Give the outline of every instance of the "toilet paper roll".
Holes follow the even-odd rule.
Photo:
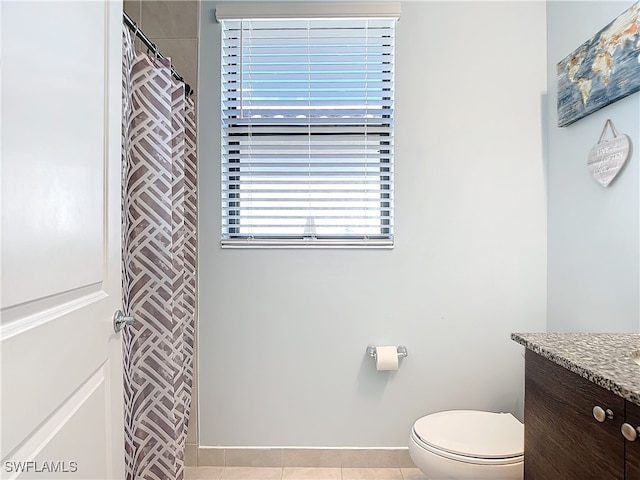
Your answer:
[[[377,370],[381,371],[386,370],[398,370],[398,361],[397,346],[376,346],[376,366]]]

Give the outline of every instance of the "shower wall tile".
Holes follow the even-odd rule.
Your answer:
[[[126,13],[130,16],[133,21],[140,25],[141,14],[142,2],[141,0],[124,0],[123,4],[123,8]]]
[[[141,16],[142,0],[124,0],[123,5],[123,9],[141,29]],[[137,51],[143,49],[143,45],[141,41],[136,37],[134,39],[134,46]]]
[[[156,44],[164,56],[170,57],[173,65],[178,72],[193,89],[196,90],[197,84],[198,40],[194,38],[176,39],[150,38]]]
[[[199,8],[198,2],[194,1],[143,1],[141,9],[142,17],[142,27],[147,35],[154,38],[170,38],[174,39],[187,38],[197,38],[198,34]]]

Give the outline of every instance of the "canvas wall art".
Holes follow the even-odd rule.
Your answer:
[[[558,127],[566,126],[628,95],[640,90],[640,51],[639,16],[640,2],[635,2],[632,6],[560,62],[557,66],[558,90]]]

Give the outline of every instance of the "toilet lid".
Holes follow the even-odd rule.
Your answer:
[[[447,411],[432,414],[418,419],[414,425],[414,431],[420,440],[433,447],[451,453],[470,457],[488,459],[509,458],[522,456],[524,451],[524,427],[511,413],[499,413],[465,410]]]

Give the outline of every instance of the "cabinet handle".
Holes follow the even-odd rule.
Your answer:
[[[636,441],[638,437],[640,432],[640,428],[635,428],[631,425],[628,423],[624,423],[621,427],[621,431],[626,440],[630,441],[631,442]]]
[[[594,417],[598,422],[602,423],[609,419],[614,419],[614,412],[610,409],[606,409],[606,410],[599,406],[594,406],[592,412]]]

